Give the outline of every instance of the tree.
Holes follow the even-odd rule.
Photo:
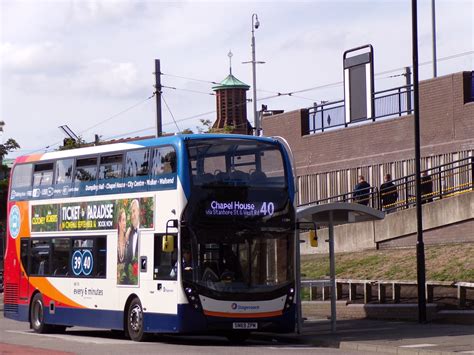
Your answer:
[[[5,156],[6,155],[10,152],[19,148],[20,148],[20,146],[13,138],[9,138],[4,144],[0,144],[0,160],[3,164],[3,160]]]
[[[84,139],[80,136],[79,135],[78,140],[77,140],[70,138],[65,138],[62,146],[60,146],[58,150],[68,150],[73,149],[80,148],[86,145],[86,143]]]
[[[9,168],[3,164],[3,160],[6,155],[10,152],[20,148],[20,146],[13,138],[9,138],[4,144],[0,144],[0,163],[1,174],[4,178],[0,180],[0,233],[2,233],[4,224],[6,220],[6,210],[8,189],[9,177]]]
[[[197,126],[196,129],[197,129],[199,133],[209,133],[212,129],[212,121],[208,119],[200,119],[200,121],[202,125],[202,127]]]

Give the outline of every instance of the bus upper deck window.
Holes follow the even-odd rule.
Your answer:
[[[78,159],[76,163],[76,167],[75,176],[76,180],[81,181],[91,181],[96,180],[97,176],[97,158],[93,157],[95,158],[90,158]]]
[[[158,175],[171,173],[175,173],[177,164],[176,159],[176,153],[173,147],[169,146],[156,148],[155,147],[153,155],[152,175]]]
[[[147,176],[149,172],[149,162],[148,164],[149,156],[149,149],[142,149],[140,150],[136,150],[127,152],[125,162],[125,169],[124,173],[125,177]]]
[[[32,164],[23,164],[21,165],[16,165],[14,168],[12,178],[12,188],[30,187],[32,182],[32,168],[33,168]]]
[[[60,184],[71,183],[73,175],[72,175],[74,159],[63,159],[57,161],[56,164],[55,173],[56,171],[55,178],[55,184]]]
[[[99,180],[108,179],[117,179],[122,177],[122,164],[123,158],[122,154],[117,154],[119,155],[103,156],[100,159],[99,176]]]
[[[53,168],[54,164],[52,163],[45,163],[43,164],[36,164],[34,168],[33,179],[33,185],[36,186],[45,186],[50,185],[52,184],[53,176]]]

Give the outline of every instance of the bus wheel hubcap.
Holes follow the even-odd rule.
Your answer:
[[[139,332],[141,327],[142,317],[142,313],[141,308],[139,305],[135,305],[132,309],[130,313],[130,320],[129,318],[131,329],[135,332]]]
[[[34,308],[34,313],[33,311],[34,318],[33,320],[35,328],[39,328],[40,327],[42,323],[43,313],[43,308],[41,302],[39,302],[39,301],[35,303]]]

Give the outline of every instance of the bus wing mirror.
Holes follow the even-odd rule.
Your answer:
[[[174,250],[174,236],[172,235],[163,235],[162,240],[162,251],[166,253],[172,253]]]

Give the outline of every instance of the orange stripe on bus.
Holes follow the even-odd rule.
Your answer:
[[[269,312],[255,313],[232,313],[220,312],[208,311],[204,310],[204,314],[208,316],[218,317],[231,318],[258,318],[273,317],[282,315],[282,310],[278,311]]]
[[[25,162],[32,162],[39,161],[44,154],[34,154],[27,156]]]

